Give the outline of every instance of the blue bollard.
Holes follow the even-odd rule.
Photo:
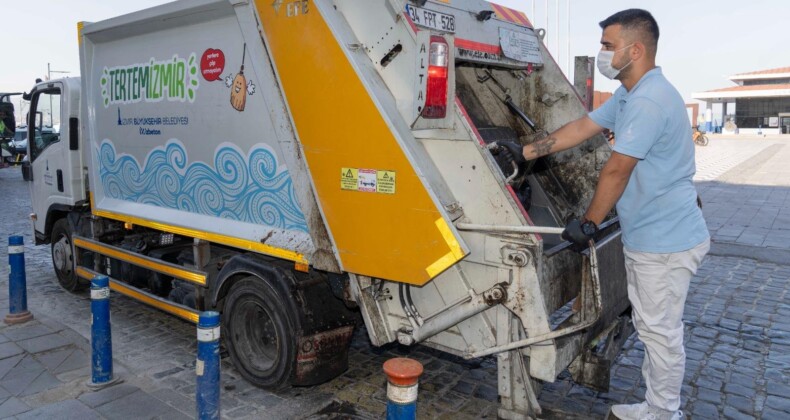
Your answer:
[[[112,346],[110,316],[110,295],[109,280],[107,276],[100,275],[93,278],[91,282],[91,310],[92,314],[91,333],[92,361],[92,369],[91,382],[87,385],[95,390],[103,388],[116,383],[118,379],[113,377]]]
[[[201,420],[210,419],[220,419],[220,319],[220,314],[215,311],[200,312],[198,324],[197,335],[196,392],[197,417]]]
[[[418,380],[423,371],[423,365],[415,360],[407,358],[393,358],[384,363],[383,368],[388,380],[387,385],[387,420],[412,420],[416,419],[416,409],[418,393]]]
[[[10,325],[24,323],[34,318],[27,308],[26,279],[24,255],[24,242],[22,236],[9,236],[8,252],[10,269],[9,278],[9,314],[4,318],[5,323]]]

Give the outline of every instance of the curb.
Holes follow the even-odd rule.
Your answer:
[[[768,248],[725,242],[712,242],[708,255],[731,257],[736,257],[747,258],[770,263],[785,265],[790,261],[790,250],[786,249],[772,248]]]

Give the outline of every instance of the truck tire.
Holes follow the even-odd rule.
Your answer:
[[[295,369],[297,349],[295,335],[297,315],[291,313],[283,303],[288,298],[280,293],[270,280],[250,275],[234,283],[225,299],[222,317],[223,333],[226,347],[234,364],[244,378],[256,386],[270,390],[275,390],[287,387]]]
[[[63,218],[55,222],[52,229],[51,238],[51,251],[53,266],[57,276],[59,284],[65,289],[70,292],[77,292],[85,289],[89,284],[82,282],[77,275],[75,262],[71,228],[67,219]]]

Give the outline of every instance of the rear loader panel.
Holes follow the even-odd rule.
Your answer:
[[[364,77],[346,54],[347,45],[341,45],[342,37],[329,24],[326,16],[332,8],[328,2],[274,2],[259,0],[256,4],[265,36],[308,166],[328,229],[334,241],[343,269],[348,272],[420,285],[424,284],[461,259],[467,253],[426,181],[421,169],[404,150],[403,143],[414,139],[401,137],[401,132],[392,129],[394,124],[405,125],[399,116],[385,113],[376,99],[372,79]]]

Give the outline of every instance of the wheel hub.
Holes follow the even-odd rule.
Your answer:
[[[64,271],[71,271],[72,252],[70,244],[67,238],[61,237],[59,241],[54,244],[52,252],[53,262],[57,270]]]

